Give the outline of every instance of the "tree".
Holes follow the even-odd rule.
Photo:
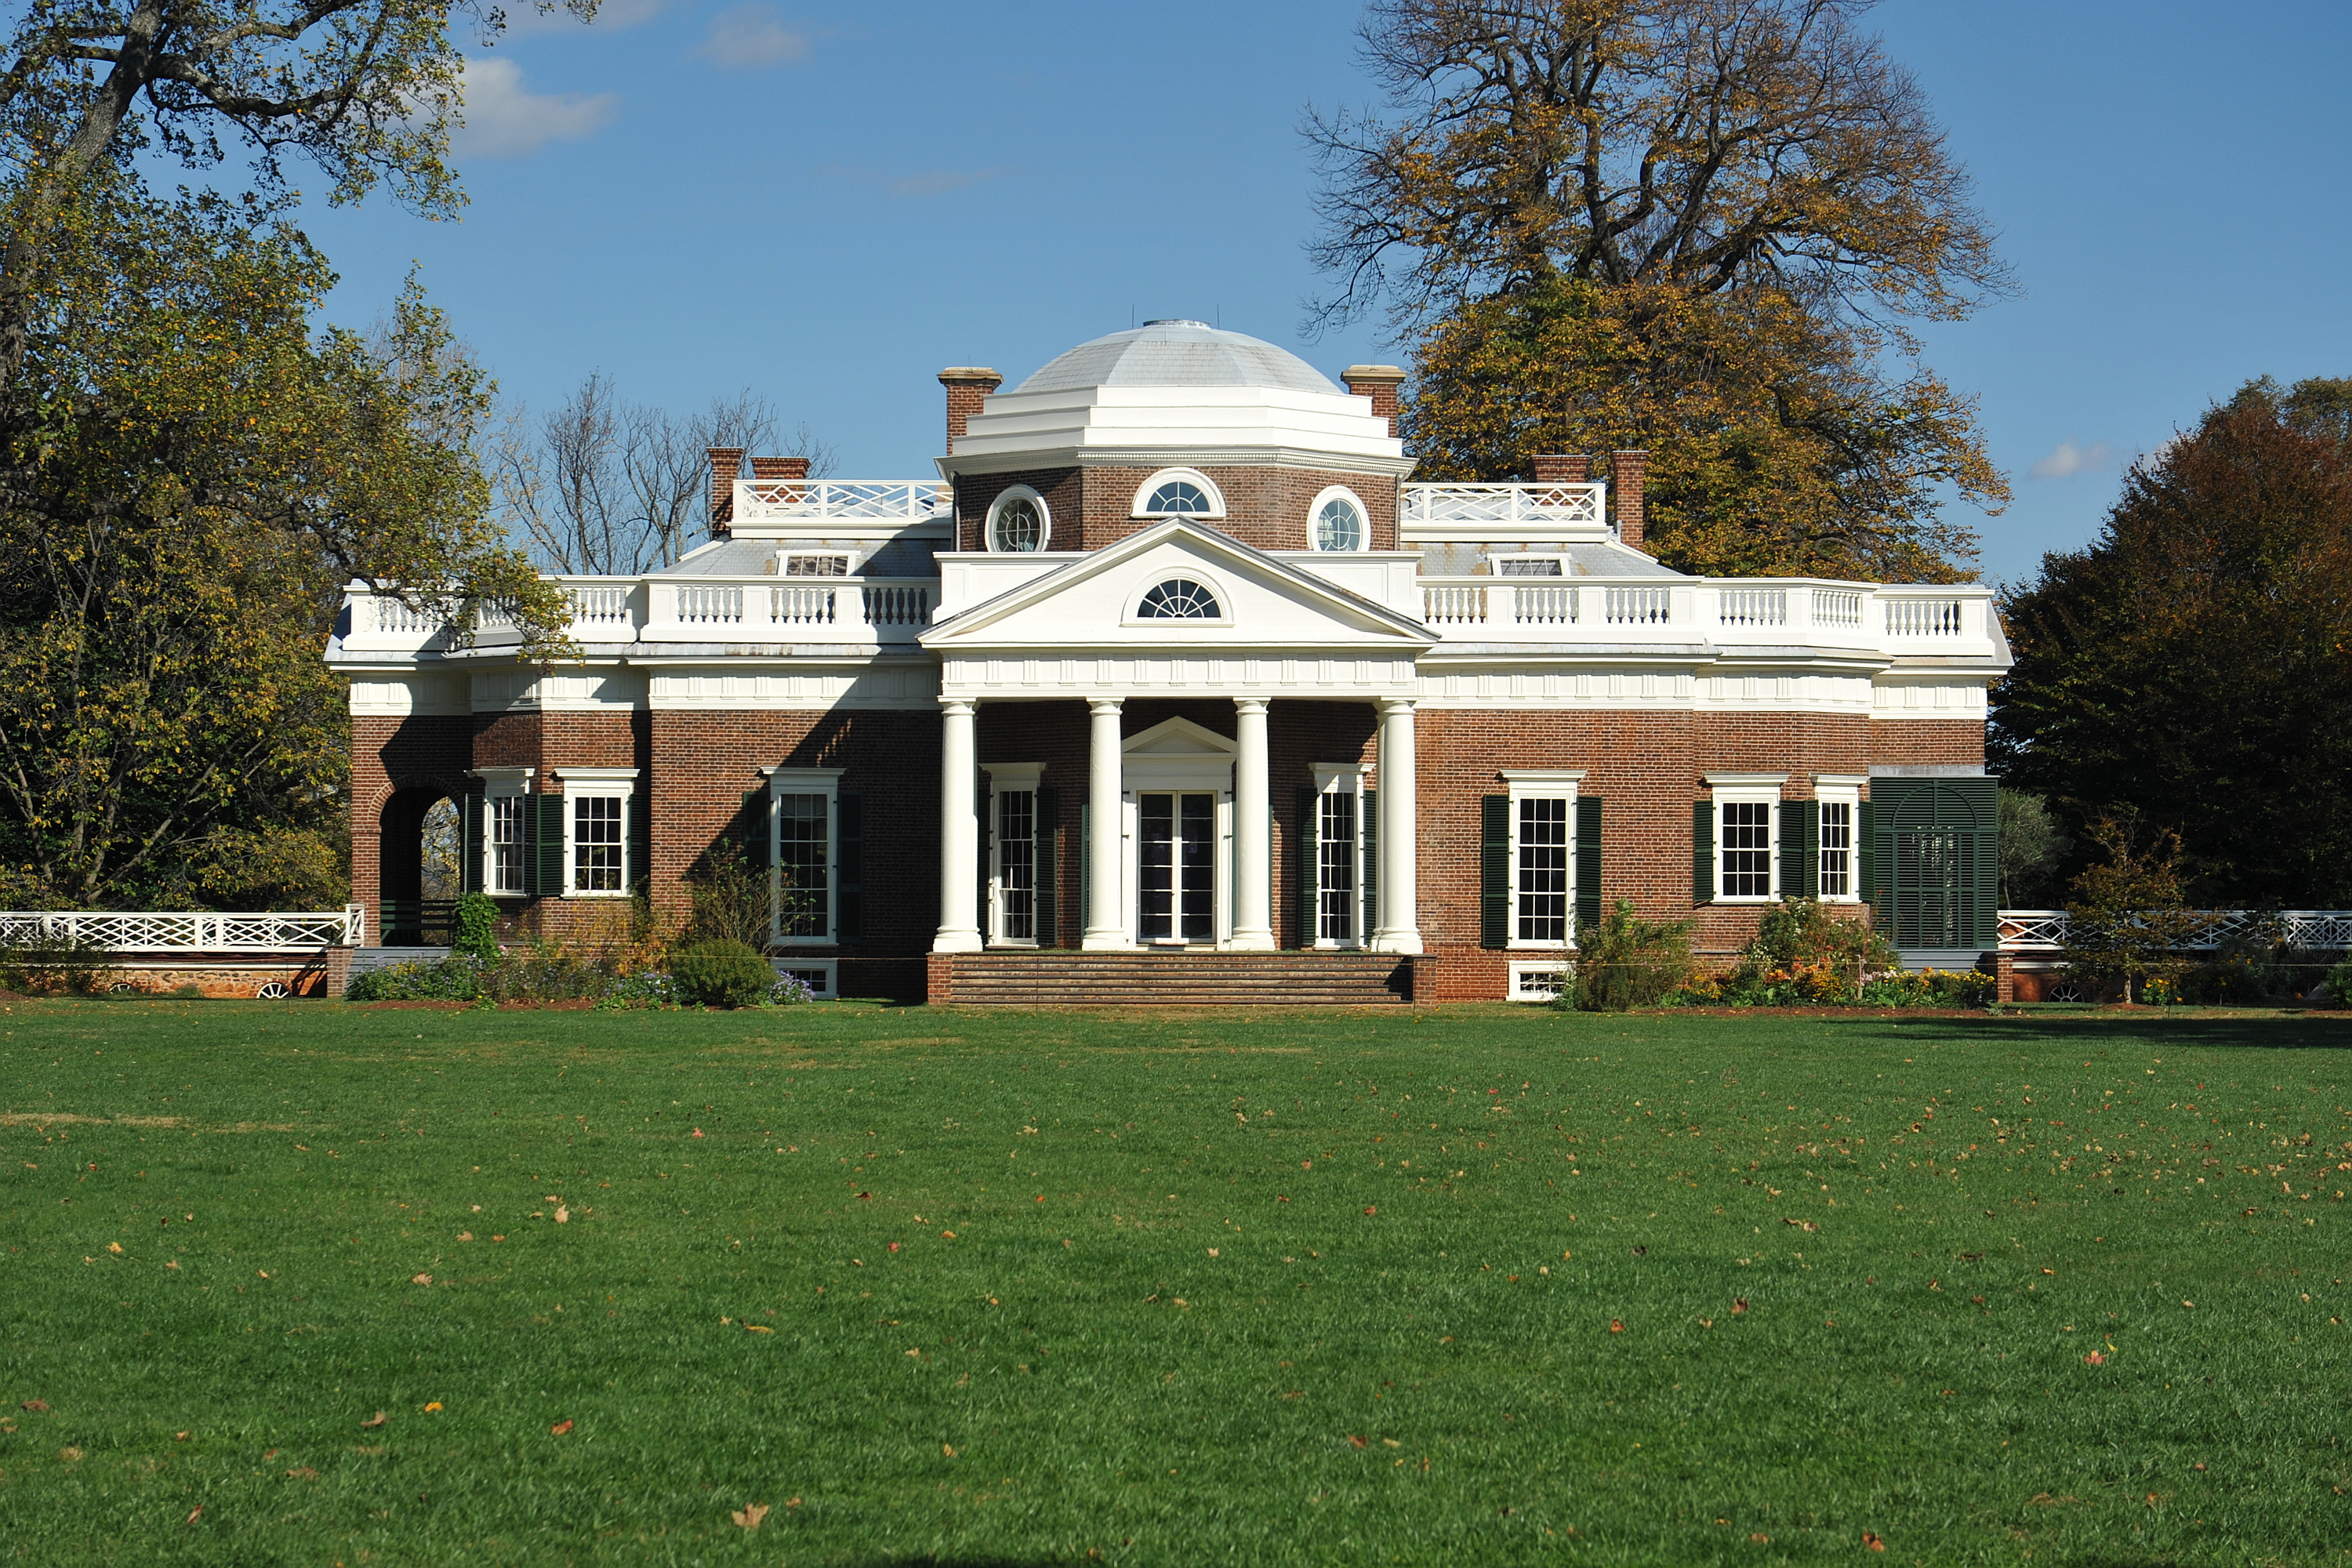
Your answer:
[[[2185,904],[2180,866],[2182,845],[2178,833],[2150,829],[2137,815],[2127,813],[2098,817],[2085,827],[2085,838],[2104,856],[2105,863],[2087,867],[2074,879],[2067,905],[2068,921],[2063,953],[2074,972],[2086,979],[2121,981],[2126,1004],[2151,980],[2168,981],[2177,999],[2179,981],[2189,966],[2181,949],[2196,933],[2200,919]]]
[[[534,424],[526,406],[517,404],[487,443],[486,463],[495,480],[499,511],[510,532],[528,539],[543,562],[561,573],[632,575],[667,566],[694,546],[707,527],[709,451],[713,447],[756,449],[775,440],[777,416],[766,400],[748,388],[730,398],[715,398],[703,413],[683,416],[621,399],[608,376],[592,373],[561,408]],[[835,454],[803,424],[796,430],[789,455],[808,457],[813,478],[830,472]]]
[[[1905,321],[1960,319],[2010,280],[1915,81],[1853,25],[1861,0],[1377,0],[1364,27],[1368,67],[1388,89],[1391,115],[1314,114],[1306,126],[1323,177],[1313,258],[1338,281],[1311,319],[1329,327],[1381,308],[1419,365],[1406,426],[1433,476],[1496,479],[1524,472],[1534,452],[1640,445],[1653,452],[1654,545],[1667,560],[1708,570],[1954,573],[1974,550],[1971,535],[1933,521],[1941,484],[1997,509],[2008,492],[1984,452],[1972,405],[1919,369]]]
[[[2000,903],[2005,909],[2043,908],[2057,892],[2061,864],[2074,847],[2040,795],[2004,787],[1998,795],[1998,848]]]
[[[2182,869],[2202,901],[2231,906],[2341,907],[2352,895],[2352,381],[2308,381],[2285,390],[2263,379],[2208,412],[2195,428],[2133,467],[2098,538],[2085,550],[2045,554],[2037,578],[2006,595],[2003,617],[2017,662],[1994,689],[1988,755],[2008,785],[2042,794],[2070,829],[2126,805],[2178,830],[2187,847]]]

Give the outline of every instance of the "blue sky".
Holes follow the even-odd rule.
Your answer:
[[[381,314],[411,262],[510,395],[547,408],[596,368],[633,398],[685,408],[748,384],[839,448],[845,476],[924,476],[941,442],[941,365],[990,363],[1014,380],[1068,345],[1151,316],[1192,315],[1287,344],[1327,370],[1398,356],[1371,325],[1302,342],[1312,169],[1295,131],[1303,107],[1369,100],[1354,56],[1355,3],[1192,0],[1181,5],[610,0],[594,26],[533,17],[477,59],[459,163],[473,200],[461,223],[428,225],[383,203],[306,218],[342,273],[333,312],[357,324]],[[1966,322],[1927,329],[1928,363],[1980,404],[1994,458],[2016,486],[2007,515],[1981,520],[1987,574],[2010,579],[2095,532],[2125,465],[2252,375],[2352,374],[2342,62],[2352,54],[2352,6],[2244,0],[2224,11],[2170,0],[1890,0],[1871,19],[1927,88],[2023,289]]]

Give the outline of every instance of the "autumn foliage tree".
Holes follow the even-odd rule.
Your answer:
[[[2134,465],[2098,538],[2085,550],[2046,554],[2037,578],[2008,597],[2003,616],[2017,662],[1994,689],[1989,753],[2006,784],[2043,795],[2072,830],[2126,807],[2178,832],[2186,847],[2179,872],[2201,902],[2225,906],[2341,907],[2352,897],[2352,381],[2310,380],[2285,390],[2266,380],[2250,384],[2165,448]]]
[[[1315,315],[1326,326],[1381,310],[1416,360],[1406,426],[1427,476],[1496,479],[1524,474],[1538,451],[1650,450],[1650,546],[1672,563],[1700,571],[1954,577],[1974,555],[1974,536],[1937,518],[1943,487],[1997,510],[2008,494],[1976,427],[1974,406],[1920,365],[1906,321],[1960,319],[2009,279],[1917,86],[1856,23],[1858,0],[1376,0],[1364,28],[1368,66],[1390,93],[1389,113],[1310,117],[1323,176],[1315,258],[1337,281]]]

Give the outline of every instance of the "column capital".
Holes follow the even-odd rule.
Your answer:
[[[939,700],[942,712],[952,715],[971,715],[976,712],[978,702],[976,699],[941,696]]]
[[[1387,697],[1376,699],[1376,708],[1383,715],[1400,712],[1409,714],[1413,711],[1417,701],[1415,698]]]
[[[1232,700],[1237,712],[1261,714],[1267,711],[1271,700],[1260,697],[1235,697]]]
[[[1122,709],[1123,698],[1087,698],[1090,714],[1118,714]]]

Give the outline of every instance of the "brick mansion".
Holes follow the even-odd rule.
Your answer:
[[[730,845],[777,888],[771,953],[828,994],[896,994],[960,1002],[1495,999],[1547,995],[1613,901],[1694,924],[1701,958],[1719,964],[1752,936],[1762,906],[1793,895],[1869,907],[1912,963],[1968,966],[1995,944],[1994,790],[1983,769],[1987,687],[2010,662],[1988,587],[1685,576],[1643,552],[1643,454],[1543,457],[1521,483],[1420,483],[1396,429],[1400,370],[1359,364],[1334,380],[1281,347],[1192,321],[1168,320],[1079,344],[1009,387],[990,369],[946,369],[945,447],[932,479],[813,480],[803,461],[713,450],[708,542],[642,577],[568,579],[578,660],[532,665],[494,618],[466,639],[396,598],[353,589],[326,657],[352,680],[353,890],[386,942],[422,927],[421,826],[441,801],[459,813],[463,887],[492,896],[523,930],[573,931],[638,890],[675,907],[697,862]]]

